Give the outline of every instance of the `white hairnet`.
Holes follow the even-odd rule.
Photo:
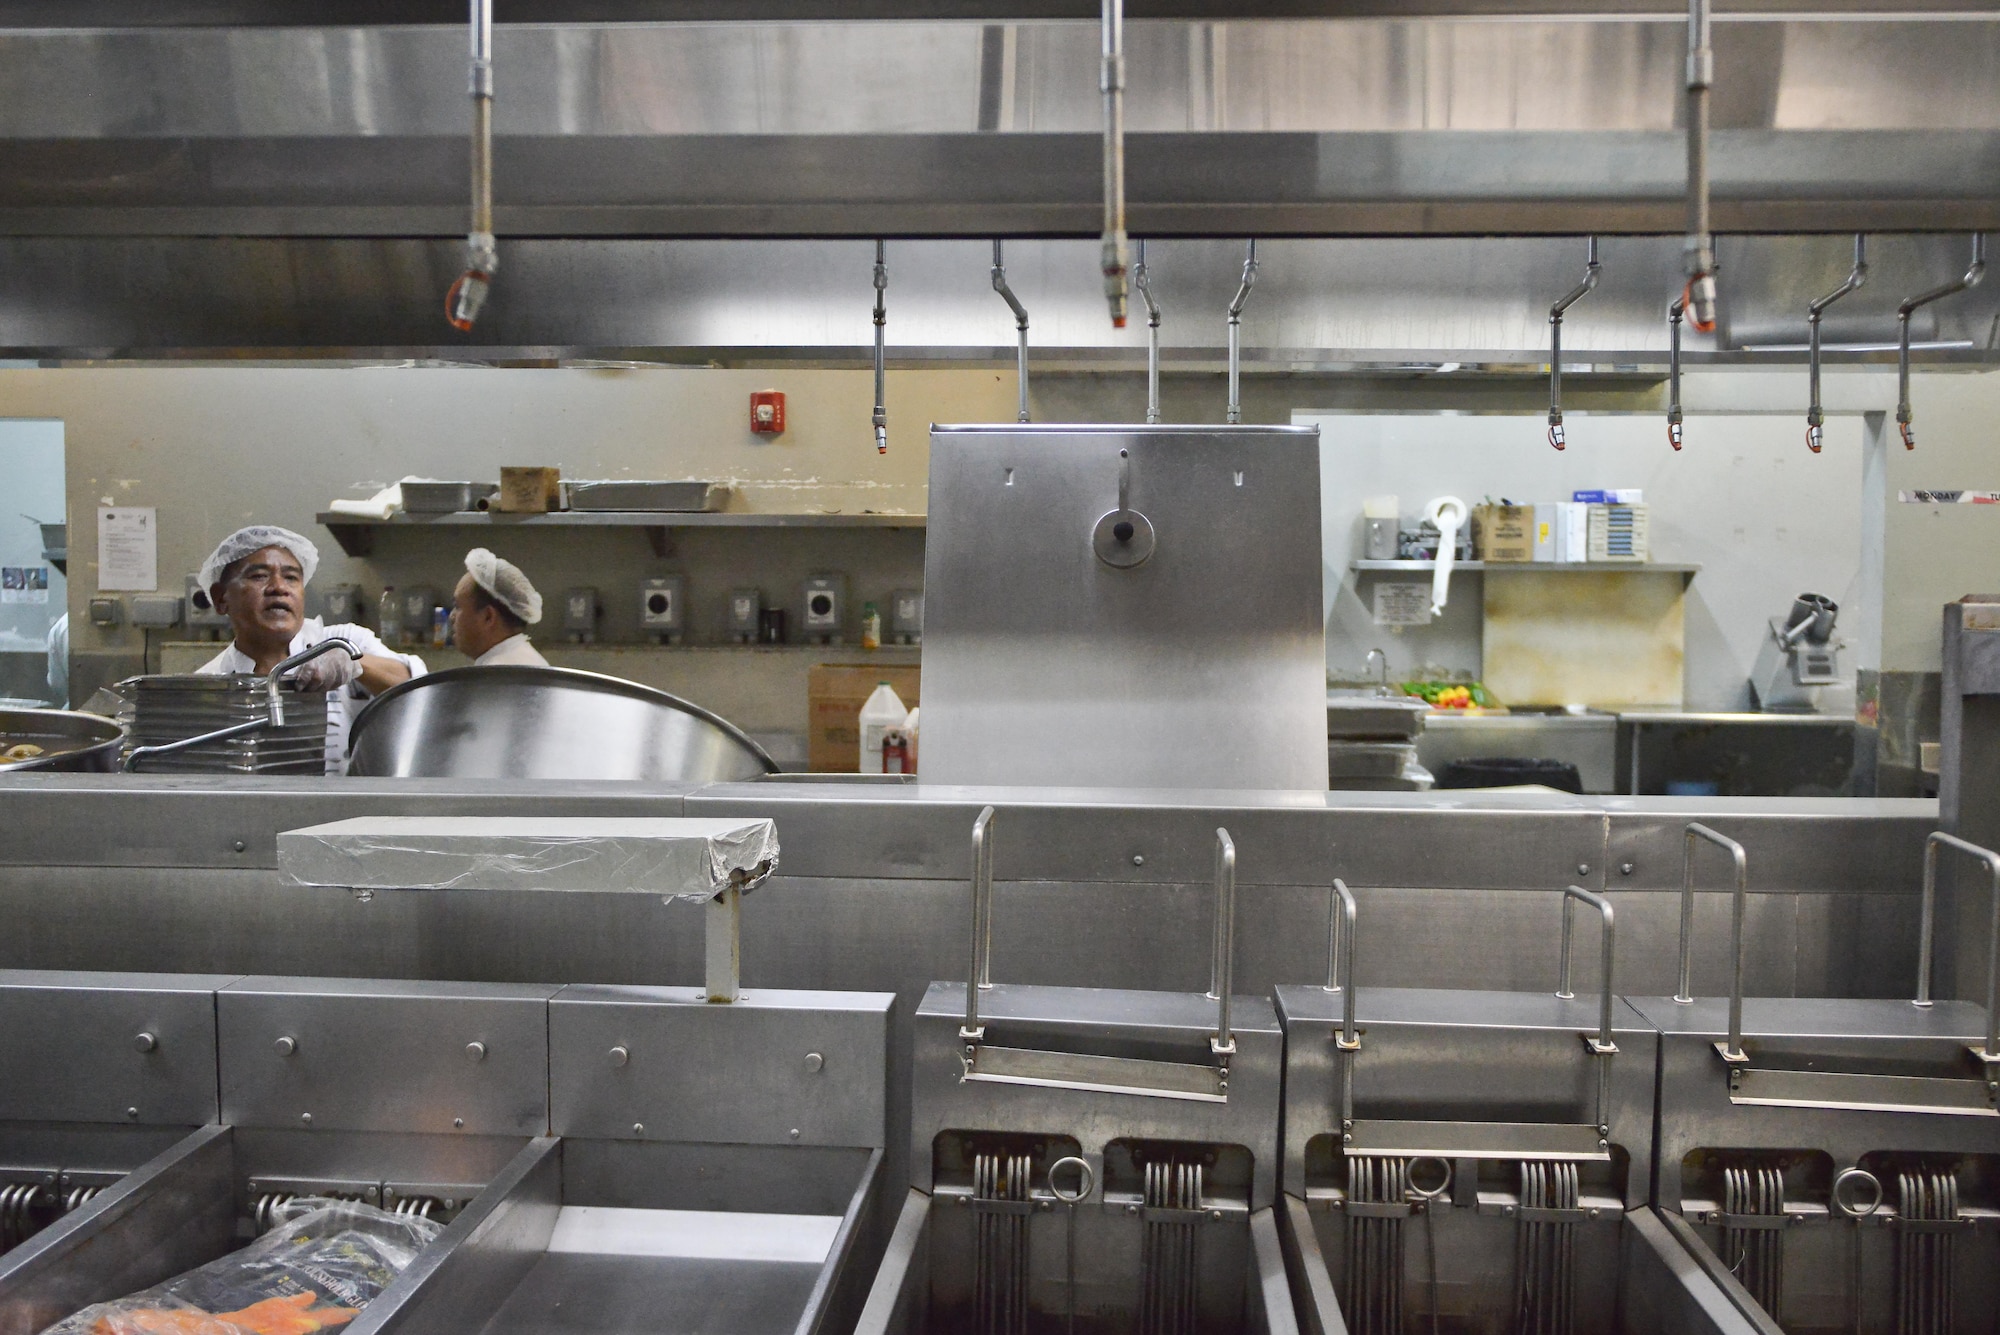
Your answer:
[[[465,557],[465,567],[477,585],[526,624],[538,624],[542,614],[542,598],[520,568],[482,547],[470,550]]]
[[[301,564],[304,582],[310,582],[316,571],[319,558],[316,546],[302,535],[282,527],[271,525],[252,525],[237,530],[222,541],[203,563],[198,576],[203,590],[208,590],[221,580],[226,567],[267,547],[280,547],[290,552]]]

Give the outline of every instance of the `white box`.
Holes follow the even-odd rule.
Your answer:
[[[1557,554],[1560,506],[1555,503],[1538,503],[1534,506],[1533,549],[1532,561],[1540,563],[1552,563],[1558,559]]]

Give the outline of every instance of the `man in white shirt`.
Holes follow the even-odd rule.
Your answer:
[[[509,665],[543,667],[550,666],[525,633],[525,626],[538,623],[542,614],[542,597],[520,569],[484,548],[474,548],[465,557],[466,572],[454,589],[453,638],[456,646],[478,666]]]
[[[281,660],[330,638],[344,638],[362,653],[358,660],[338,651],[326,653],[296,669],[289,679],[293,689],[327,693],[327,774],[344,773],[351,720],[370,697],[427,671],[420,657],[396,653],[365,627],[352,624],[323,625],[319,618],[304,618],[304,591],[318,565],[317,547],[299,534],[276,526],[250,526],[227,537],[205,561],[199,577],[215,609],[229,617],[234,633],[232,644],[196,672],[211,675],[238,673],[267,675]]]

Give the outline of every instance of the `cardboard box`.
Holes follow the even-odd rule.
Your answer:
[[[880,683],[887,681],[908,708],[918,707],[920,669],[914,665],[858,664],[818,664],[808,670],[808,769],[816,773],[853,773],[859,770],[859,715],[866,701]],[[921,773],[921,736],[918,765]]]
[[[1534,561],[1536,508],[1531,505],[1480,505],[1473,510],[1473,524],[1475,559],[1493,563],[1522,563]]]
[[[500,490],[494,502],[494,509],[507,513],[544,513],[560,508],[560,469],[553,467],[519,467],[503,466],[500,471]]]

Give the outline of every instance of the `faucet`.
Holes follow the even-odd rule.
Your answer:
[[[1379,648],[1370,648],[1364,660],[1364,672],[1370,663],[1377,663],[1377,694],[1383,696],[1391,695],[1388,680],[1388,660],[1385,652]]]

